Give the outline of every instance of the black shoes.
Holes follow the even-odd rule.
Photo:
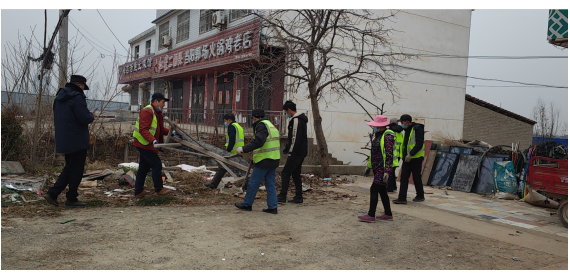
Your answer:
[[[392,201],[394,202],[392,203],[397,204],[407,204],[407,201],[403,200],[399,200],[397,199]]]
[[[303,198],[295,197],[293,199],[288,201],[288,202],[293,203],[303,203]]]
[[[84,208],[86,207],[86,203],[78,202],[80,201],[72,202],[66,201],[65,204],[65,208]]]
[[[217,188],[211,184],[204,184],[205,187],[209,189],[214,190]]]
[[[274,214],[278,214],[278,212],[277,208],[273,208],[275,209],[263,209],[262,211],[266,213]]]
[[[420,202],[425,201],[425,198],[420,198],[416,197],[412,200],[415,202]]]
[[[244,206],[244,204],[242,203],[236,203],[234,204],[237,208],[248,211],[252,211],[252,206]]]
[[[286,197],[278,196],[277,202],[280,203],[286,203]]]
[[[43,196],[49,204],[51,204],[55,206],[59,206],[58,205],[57,199],[53,199],[50,195],[46,193],[46,194],[43,195]]]

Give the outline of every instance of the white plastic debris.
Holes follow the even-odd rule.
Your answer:
[[[205,165],[203,165],[199,167],[197,167],[185,164],[181,164],[176,166],[179,167],[183,170],[189,172],[203,172],[212,174],[216,174],[215,173],[214,171],[207,170]]]
[[[261,191],[266,191],[266,187],[264,186],[260,186],[259,189]]]
[[[265,253],[261,253],[262,257],[264,254]]]
[[[134,162],[129,162],[131,163],[121,163],[117,166],[121,167],[125,167],[126,168],[138,170],[139,166],[139,164]]]
[[[125,191],[126,190],[120,189],[114,189],[113,192],[117,192],[121,193]]]
[[[175,187],[163,185],[163,187],[171,190],[176,190],[176,188]]]

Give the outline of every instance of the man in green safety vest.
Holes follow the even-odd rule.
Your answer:
[[[425,200],[423,186],[421,178],[422,164],[425,155],[424,134],[424,125],[412,122],[412,116],[405,114],[400,117],[401,125],[405,132],[404,139],[400,149],[400,157],[404,159],[401,169],[400,188],[398,199],[392,201],[396,204],[406,204],[407,202],[406,196],[407,192],[410,174],[412,174],[414,183],[416,190],[416,197],[412,200],[415,202],[420,202]]]
[[[243,203],[235,203],[236,207],[243,210],[250,211],[260,184],[263,178],[265,180],[267,195],[267,208],[262,211],[266,213],[277,214],[277,192],[275,184],[276,169],[279,165],[280,153],[280,149],[279,132],[269,120],[264,120],[265,114],[262,109],[253,109],[252,114],[253,124],[255,139],[243,147],[238,147],[235,151],[239,154],[253,152],[253,156],[254,168],[247,185],[247,191]]]
[[[170,101],[161,93],[154,93],[151,98],[151,103],[141,110],[138,117],[133,134],[134,139],[133,144],[138,150],[140,155],[139,166],[135,182],[135,197],[140,198],[150,193],[144,189],[145,178],[151,169],[155,192],[159,195],[164,195],[171,192],[163,187],[162,174],[162,164],[157,152],[163,148],[154,146],[163,142],[163,137],[169,134],[169,129],[165,128],[162,113],[166,101]],[[182,137],[175,132],[174,132],[175,136]]]
[[[403,129],[398,123],[398,118],[391,118],[389,127],[387,128],[391,130],[395,133],[394,154],[394,159],[395,165],[391,172],[390,177],[387,188],[387,193],[394,193],[397,189],[395,169],[399,166],[400,152],[400,148],[403,142],[403,135],[402,133]]]
[[[244,135],[243,128],[235,121],[235,117],[233,113],[229,113],[224,115],[224,124],[226,128],[226,142],[225,146],[227,151],[233,154],[237,154],[236,148],[244,146]],[[210,184],[204,184],[208,188],[215,190],[226,173],[226,170],[220,164]]]

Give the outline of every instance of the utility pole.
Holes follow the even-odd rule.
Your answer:
[[[64,88],[67,81],[67,65],[68,43],[68,16],[66,15],[62,20],[59,32],[59,77],[58,88]],[[60,16],[64,15],[65,10],[60,10]]]

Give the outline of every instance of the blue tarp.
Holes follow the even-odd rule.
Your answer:
[[[537,145],[543,142],[548,142],[546,141],[550,140],[565,146],[567,149],[568,147],[568,139],[566,138],[555,138],[537,137],[533,137],[533,139],[532,143],[535,145]]]

